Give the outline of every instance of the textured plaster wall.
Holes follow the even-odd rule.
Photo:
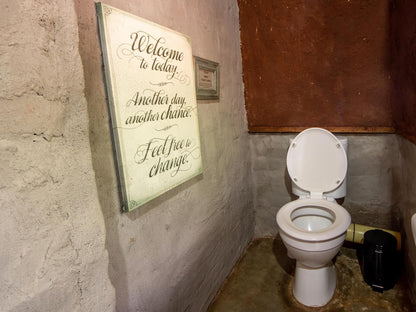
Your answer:
[[[405,262],[411,290],[413,303],[416,305],[416,243],[413,238],[410,222],[412,215],[416,213],[416,146],[409,141],[399,136],[399,147],[402,158],[402,175],[403,179],[401,195],[400,208],[402,216],[401,231],[403,235],[404,242]]]
[[[346,135],[349,143],[348,151],[347,196],[342,204],[350,212],[353,222],[362,224],[390,229],[399,230],[400,213],[399,208],[401,172],[399,148],[396,135]],[[255,214],[256,224],[255,237],[276,235],[278,230],[275,219],[276,214],[280,207],[294,199],[290,192],[290,178],[287,173],[286,166],[286,156],[289,140],[296,134],[277,134],[273,135],[263,134],[256,134],[250,136],[250,144],[252,148],[252,166],[254,186]]]
[[[72,1],[0,1],[0,225],[0,311],[112,311],[115,305],[115,292],[108,275],[108,254],[105,248],[106,229],[96,188],[89,143],[87,102],[84,96],[83,70],[78,50],[77,19]]]
[[[191,36],[194,54],[221,63],[221,98],[219,103],[199,104],[199,116],[204,174],[130,213],[122,213],[112,149],[94,5],[93,1],[26,0],[22,1],[1,1],[0,9],[0,161],[0,311],[204,311],[252,237],[254,224],[254,215],[251,200],[250,156],[244,105],[237,5],[235,1],[111,1],[107,3]]]
[[[109,118],[103,83],[102,64],[97,34],[94,1],[75,1],[79,25],[80,49],[84,70],[89,117],[91,149],[99,200],[104,216],[106,228],[106,245],[109,255],[109,274],[116,293],[117,311],[204,311],[252,237],[254,226],[254,216],[251,198],[250,154],[244,105],[237,2],[232,0],[201,1],[163,0],[137,2],[114,0],[106,3],[165,26],[190,36],[194,55],[215,61],[220,63],[221,97],[219,103],[202,103],[198,104],[203,164],[203,174],[140,208],[128,213],[120,213],[120,202],[109,127]]]

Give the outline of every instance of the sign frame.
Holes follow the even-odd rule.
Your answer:
[[[96,7],[104,68],[104,72],[117,166],[124,211],[130,211],[148,202],[169,190],[202,173],[202,166],[194,75],[194,66],[190,38],[178,32],[97,1]]]

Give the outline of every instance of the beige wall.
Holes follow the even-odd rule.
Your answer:
[[[182,1],[176,0],[136,1],[113,0],[107,3],[190,36],[194,54],[221,63],[221,98],[219,103],[198,104],[204,174],[130,213],[120,213],[121,208],[110,133],[94,5],[93,1],[53,1],[3,1],[0,5],[0,67],[0,127],[1,191],[0,246],[0,310],[9,311],[204,311],[252,237],[254,224],[251,196],[250,158],[244,106],[237,3],[233,1]]]
[[[220,63],[221,98],[219,103],[202,103],[198,104],[203,166],[203,174],[155,200],[132,212],[120,214],[120,201],[112,151],[107,107],[104,90],[93,1],[75,1],[80,37],[80,51],[84,70],[89,116],[91,149],[99,200],[106,227],[106,245],[109,255],[109,277],[115,289],[117,311],[199,311],[205,309],[252,237],[254,225],[251,201],[248,143],[244,106],[237,3],[233,1],[153,1],[137,2],[114,0],[106,3],[190,36],[194,55],[215,61]]]
[[[89,143],[87,102],[84,96],[83,70],[77,48],[78,44],[77,21],[72,1],[0,1],[0,156],[0,311],[108,311],[114,308],[114,290],[108,275],[108,254],[105,248],[106,230],[96,188]]]

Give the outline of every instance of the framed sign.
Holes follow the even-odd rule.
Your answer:
[[[102,3],[96,3],[107,90],[120,182],[125,211],[130,211],[202,172],[199,133],[192,52],[189,38],[179,33]]]
[[[194,56],[195,68],[195,72],[196,92],[198,100],[219,100],[219,64],[199,57]]]

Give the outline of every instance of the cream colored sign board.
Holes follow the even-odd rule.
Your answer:
[[[189,38],[184,35],[102,3],[96,3],[108,96],[121,186],[125,210],[130,211],[202,172],[199,133],[192,52]]]

